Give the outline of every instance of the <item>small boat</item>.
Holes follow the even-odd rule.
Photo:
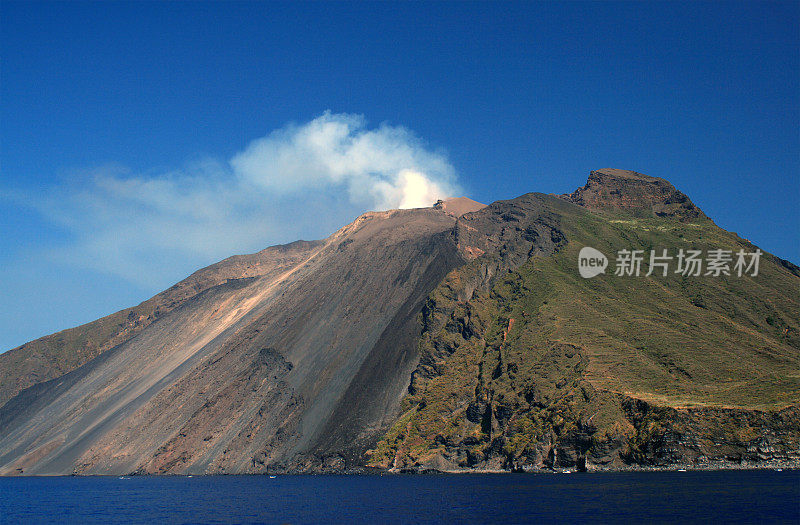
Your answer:
[[[676,471],[681,472],[686,472],[686,469],[679,469]]]
[[[269,477],[270,479],[274,479],[278,476],[272,475],[270,475]]]

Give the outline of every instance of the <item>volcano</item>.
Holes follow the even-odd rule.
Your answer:
[[[223,474],[291,472],[460,471],[798,466],[800,459],[800,268],[719,227],[668,181],[625,170],[593,170],[585,186],[565,195],[528,194],[487,205],[462,197],[438,202],[433,207],[366,213],[323,240],[297,242],[223,260],[198,272],[141,304],[87,324],[32,341],[0,355],[0,475],[119,474]],[[586,246],[608,256],[609,269],[590,279],[579,275],[579,251]],[[702,253],[706,265],[696,274],[678,268],[687,252]],[[643,256],[637,272],[613,271],[623,253]],[[714,256],[723,269],[714,273],[707,260]],[[748,255],[747,266],[737,266],[737,254]]]

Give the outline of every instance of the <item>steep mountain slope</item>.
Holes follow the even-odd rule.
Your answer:
[[[700,249],[756,250],[750,243],[718,227],[666,181],[616,169],[593,172],[586,186],[565,197],[532,194],[493,205],[460,221],[456,229],[462,250],[482,255],[455,271],[435,290],[425,308],[421,361],[403,404],[403,415],[370,456],[374,465],[398,468],[478,469],[599,468],[685,463],[698,464],[767,460],[792,461],[800,458],[800,312],[798,267],[771,256],[763,256],[758,276],[685,276],[673,272],[645,277],[649,261],[644,262],[642,276],[615,276],[613,270],[589,280],[580,277],[577,267],[579,249],[589,245],[611,256],[620,250]]]
[[[205,291],[233,279],[249,277],[267,277],[281,274],[307,258],[321,241],[298,241],[287,245],[271,247],[255,254],[234,256],[196,272],[186,279],[139,305],[110,315],[90,323],[37,339],[0,355],[0,406],[22,390],[32,385],[64,375],[114,347],[129,340],[146,328],[153,322]]]
[[[667,181],[623,170],[593,171],[585,186],[566,196],[531,194],[485,206],[464,198],[437,203],[433,208],[368,213],[323,241],[297,243],[232,258],[201,271],[136,308],[28,344],[1,356],[0,423],[0,474],[237,473],[279,471],[339,471],[365,465],[392,469],[444,469],[622,468],[665,465],[796,464],[800,457],[800,269],[765,252],[758,275],[687,276],[673,271],[646,276],[650,263],[645,256],[641,276],[614,275],[614,255],[620,250],[702,250],[756,251],[754,245],[718,227]],[[589,245],[611,259],[607,273],[585,280],[578,272],[578,252]]]
[[[322,242],[270,250],[293,254],[279,264],[268,265],[260,258],[262,271],[254,271],[252,259],[241,259],[238,279],[230,278],[187,299],[131,338],[67,374],[24,390],[0,409],[0,472],[29,474],[146,472],[159,473],[208,472],[256,472],[282,464],[303,466],[305,453],[311,463],[332,447],[339,453],[359,445],[362,434],[372,435],[390,422],[416,361],[417,315],[426,296],[452,268],[464,263],[448,234],[457,218],[437,209],[418,209],[366,214]],[[225,274],[230,263],[199,273]]]

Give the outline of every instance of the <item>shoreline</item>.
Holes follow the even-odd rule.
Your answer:
[[[264,473],[204,473],[182,474],[139,474],[135,473],[119,474],[24,474],[0,475],[0,479],[5,478],[55,478],[59,477],[82,478],[173,478],[235,476],[262,477],[269,478],[275,476],[404,476],[427,475],[494,475],[498,474],[519,475],[591,474],[602,473],[684,472],[745,471],[769,470],[778,471],[800,471],[800,460],[749,463],[727,462],[718,462],[695,465],[645,466],[631,466],[607,468],[589,468],[583,471],[571,468],[534,468],[515,470],[493,469],[459,469],[449,470],[427,469],[397,469],[357,468],[344,471],[312,472],[290,471],[276,471]]]

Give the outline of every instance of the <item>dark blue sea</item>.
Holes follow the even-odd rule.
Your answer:
[[[621,522],[800,523],[800,471],[755,471],[598,473],[558,474],[327,476],[295,476],[131,477],[99,477],[0,478],[0,523],[146,523],[155,525],[178,523],[515,523],[554,522],[558,523]]]

